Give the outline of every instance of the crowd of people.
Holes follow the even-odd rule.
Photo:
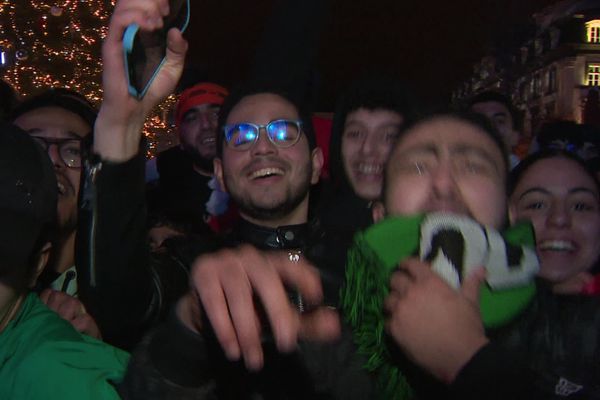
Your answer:
[[[285,18],[286,13],[299,13],[298,4],[283,2],[273,20],[287,22],[268,29],[251,77],[230,89],[216,82],[200,82],[182,91],[174,113],[179,144],[147,162],[142,128],[148,113],[177,88],[189,45],[177,29],[169,30],[166,60],[143,99],[129,95],[121,51],[123,32],[132,22],[147,30],[157,29],[168,12],[167,0],[118,0],[102,48],[104,97],[99,111],[81,95],[65,88],[53,88],[21,100],[7,87],[0,127],[0,257],[0,399],[425,399],[442,398],[475,399],[600,398],[600,141],[594,128],[563,121],[543,126],[527,152],[523,152],[518,113],[505,94],[483,91],[458,110],[425,113],[401,81],[379,74],[357,79],[339,96],[330,133],[313,128],[311,66],[319,24],[308,28],[303,18]],[[277,54],[284,38],[297,47],[288,69],[279,64],[274,72],[260,63],[262,53]],[[305,0],[302,13],[322,12],[324,1]],[[320,146],[327,139],[328,155]]]

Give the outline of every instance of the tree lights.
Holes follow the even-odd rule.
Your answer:
[[[102,72],[101,55],[101,43],[107,32],[108,22],[116,0],[0,0],[0,76],[9,83],[23,96],[35,94],[50,87],[66,87],[85,95],[91,102],[98,106],[102,99],[101,76]],[[146,122],[144,132],[148,138],[149,145],[148,156],[153,155],[156,150],[157,140],[171,142],[173,128],[169,116],[176,101],[175,96],[171,96],[160,106]]]

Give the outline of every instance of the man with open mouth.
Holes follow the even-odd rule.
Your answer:
[[[216,154],[217,123],[219,110],[228,93],[227,89],[215,83],[203,82],[187,88],[181,94],[175,112],[175,122],[180,144],[158,154],[156,158],[148,162],[148,173],[159,175],[157,191],[150,191],[156,205],[151,211],[163,216],[172,222],[185,225],[193,233],[203,232],[207,229],[206,222],[214,215],[223,214],[227,208],[227,196],[221,196],[213,209],[208,206],[215,185],[213,180],[213,160]]]
[[[97,112],[86,99],[74,92],[62,89],[52,89],[30,98],[15,109],[11,118],[15,124],[26,131],[46,150],[52,161],[58,184],[58,234],[52,250],[52,255],[45,276],[53,289],[65,291],[70,295],[77,295],[77,285],[74,253],[77,222],[77,202],[79,191],[84,143],[85,138],[91,133]]]

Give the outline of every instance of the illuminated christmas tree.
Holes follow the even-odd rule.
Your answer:
[[[101,60],[101,43],[107,32],[108,22],[116,0],[0,0],[0,77],[11,84],[22,96],[32,95],[50,87],[64,87],[72,89],[84,95],[98,106],[102,98],[101,82],[102,65]],[[146,122],[145,133],[149,138],[150,146],[149,155],[153,154],[157,138],[164,135],[171,137],[172,126],[168,121],[169,112],[176,99],[172,95]]]

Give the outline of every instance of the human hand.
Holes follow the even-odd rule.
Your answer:
[[[400,264],[399,270],[393,273],[390,282],[390,292],[384,303],[385,310],[390,314],[386,324],[386,330],[409,357],[422,367],[444,382],[451,383],[461,369],[487,341],[479,312],[478,303],[479,286],[485,278],[485,268],[475,269],[463,282],[460,291],[453,289],[431,269],[430,264],[416,259],[409,259]]]
[[[261,315],[266,316],[278,351],[286,352],[294,350],[299,338],[315,341],[328,341],[338,337],[340,330],[339,318],[335,311],[326,307],[318,307],[323,297],[319,272],[305,260],[291,261],[287,252],[264,252],[247,245],[234,249],[228,249],[202,256],[195,261],[191,274],[192,293],[179,302],[177,309],[180,319],[191,329],[198,331],[203,329],[199,313],[204,313],[227,357],[231,360],[243,358],[248,370],[259,370],[263,364],[263,354],[261,341],[262,325]],[[306,304],[316,306],[308,312],[300,313],[295,305],[291,303],[285,286],[296,289],[301,294]]]
[[[137,153],[142,130],[145,119],[152,109],[173,92],[182,72],[187,48],[187,43],[180,32],[174,28],[168,31],[166,59],[143,99],[139,100],[129,95],[123,58],[123,34],[128,25],[135,23],[139,25],[141,30],[149,31],[158,29],[163,26],[162,18],[170,13],[168,0],[120,0],[116,5],[111,18],[107,35],[102,46],[104,96],[95,127],[94,151],[104,159],[114,161],[126,161]]]
[[[55,312],[63,319],[70,323],[77,331],[101,340],[101,333],[95,321],[87,312],[80,300],[63,292],[50,289],[45,289],[39,296],[41,301],[50,309]]]

